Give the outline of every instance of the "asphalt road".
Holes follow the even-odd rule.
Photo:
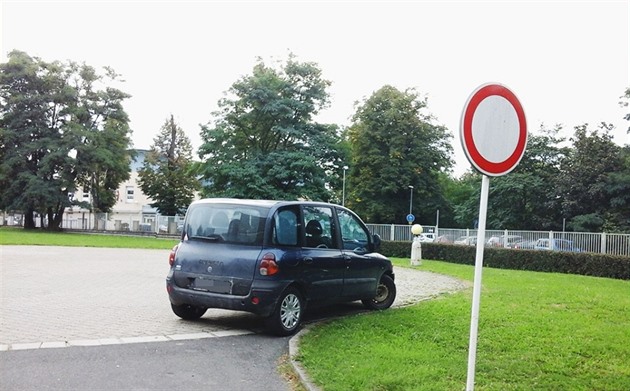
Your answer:
[[[276,391],[289,390],[288,383],[278,374],[277,365],[281,354],[287,352],[288,338],[278,338],[257,334],[240,336],[151,343],[123,344],[91,347],[72,347],[57,349],[46,349],[7,351],[0,353],[0,387],[3,391],[88,390],[193,390]]]

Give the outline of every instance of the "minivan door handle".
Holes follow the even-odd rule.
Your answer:
[[[313,263],[313,258],[309,257],[304,257],[303,259],[304,263],[309,264]]]

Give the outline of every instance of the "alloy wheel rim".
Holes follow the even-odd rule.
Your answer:
[[[290,329],[294,328],[297,324],[299,320],[301,311],[299,298],[295,294],[291,294],[286,296],[282,303],[280,315],[282,324],[286,329]]]

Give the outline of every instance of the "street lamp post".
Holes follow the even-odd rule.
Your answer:
[[[342,206],[345,206],[345,189],[346,175],[346,171],[348,168],[348,166],[343,166],[343,176],[342,195]]]
[[[413,194],[413,190],[415,188],[411,185],[409,185],[410,193],[410,200],[409,213],[411,216],[412,212]]]

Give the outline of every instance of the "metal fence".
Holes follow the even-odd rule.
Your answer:
[[[539,239],[561,239],[571,241],[574,246],[585,252],[601,253],[626,256],[630,256],[630,234],[597,233],[541,231],[502,230],[485,230],[484,245],[497,245],[505,247],[512,247],[517,243],[535,242]],[[181,232],[184,216],[164,216],[154,213],[128,213],[94,214],[85,212],[64,214],[62,228],[77,230],[90,230],[145,233],[166,234],[175,235]],[[476,241],[477,230],[471,229],[461,229],[441,228],[433,226],[423,226],[423,232],[431,240],[443,243],[452,243],[474,245]],[[371,232],[379,235],[383,240],[392,241],[411,241],[413,237],[409,225],[381,224],[366,224]],[[19,213],[8,213],[4,211],[2,225],[8,225],[19,226],[23,225],[23,216]],[[41,225],[41,219],[37,218],[36,225]]]
[[[154,213],[100,213],[96,214],[87,212],[64,213],[61,228],[75,230],[144,233],[167,234],[174,235],[180,233],[183,226],[184,216],[164,216]],[[23,215],[19,213],[8,213],[4,212],[2,225],[15,226],[23,226]],[[36,227],[40,227],[42,223],[40,216],[36,216],[35,221]],[[45,227],[48,221],[44,218],[43,223]]]
[[[630,234],[600,233],[570,232],[540,231],[505,230],[485,230],[484,245],[489,246],[493,245],[505,247],[526,248],[539,239],[559,239],[571,241],[574,246],[585,252],[602,253],[615,255],[630,256]],[[433,226],[423,226],[423,232],[436,242],[475,245],[478,230],[470,229],[460,229],[440,228]],[[379,235],[383,240],[394,241],[410,241],[414,238],[410,230],[411,225],[377,224],[367,224],[368,228],[374,233]],[[514,246],[519,242],[521,246]]]
[[[111,231],[136,232],[164,234],[170,234],[172,235],[180,233],[183,226],[184,216],[163,216],[159,214],[135,213],[128,214],[118,213],[112,214],[94,214],[86,216],[64,216],[62,226],[63,228],[79,230],[83,229],[88,230]]]

